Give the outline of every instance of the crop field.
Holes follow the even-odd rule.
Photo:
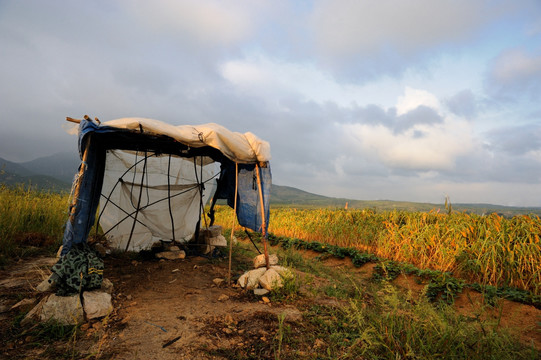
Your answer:
[[[67,218],[68,200],[68,194],[35,191],[22,187],[10,188],[0,185],[0,264],[13,255],[18,248],[16,242],[23,242],[35,246],[52,245],[58,246],[61,242],[64,224]]]
[[[333,210],[327,209],[299,210],[291,208],[280,208],[271,210],[269,225],[269,233],[280,236],[302,239],[306,241],[315,241],[347,248],[354,248],[383,258],[415,265],[419,268],[450,272],[454,275],[472,283],[502,287],[511,287],[529,291],[536,295],[541,295],[541,219],[536,215],[528,216],[522,215],[507,219],[495,214],[484,216],[462,213],[412,212],[398,211],[376,212],[369,210]],[[217,210],[217,222],[229,228],[232,222],[232,211],[225,206]]]
[[[495,214],[484,216],[454,212],[450,213],[391,211],[376,212],[372,210],[314,209],[272,208],[269,229],[271,234],[359,250],[381,258],[411,264],[419,268],[450,272],[468,282],[501,287],[510,287],[528,291],[535,295],[541,295],[541,219],[535,215],[528,216],[522,215],[507,219]],[[10,257],[15,250],[14,241],[32,241],[32,234],[37,234],[48,244],[56,246],[60,244],[68,207],[68,195],[13,188],[0,187],[0,257]],[[227,228],[232,226],[233,211],[226,206],[217,206],[216,222]]]
[[[212,286],[204,287],[192,301],[200,311],[193,313],[195,318],[208,317],[212,329],[202,341],[213,342],[218,335],[226,339],[239,338],[243,345],[222,346],[211,353],[240,359],[255,358],[251,356],[237,356],[239,349],[267,354],[257,358],[312,358],[333,359],[382,358],[530,359],[539,358],[538,314],[540,310],[541,222],[538,216],[516,216],[508,219],[497,215],[480,216],[456,212],[447,213],[395,211],[271,208],[269,238],[283,264],[296,270],[295,275],[286,280],[283,288],[269,295],[273,306],[269,307],[250,293],[233,288]],[[16,260],[39,254],[51,255],[60,245],[69,205],[69,195],[32,191],[22,188],[0,187],[0,269],[6,273],[19,264]],[[118,254],[108,260],[112,265],[109,275],[116,284],[128,273],[139,272],[129,281],[131,288],[122,281],[123,293],[141,295],[140,299],[153,299],[156,287],[140,287],[142,276],[152,275],[155,283],[161,283],[170,295],[157,301],[141,301],[136,308],[128,297],[115,297],[125,311],[145,314],[158,307],[170,308],[177,304],[179,286],[192,287],[204,283],[213,283],[218,270],[226,273],[227,258],[219,257],[206,260],[201,257],[190,257],[178,262],[164,263],[130,254]],[[3,348],[12,347],[12,353],[33,354],[37,346],[51,352],[42,358],[75,358],[76,351],[84,351],[76,358],[89,358],[84,347],[76,348],[76,342],[68,339],[96,334],[94,326],[66,328],[48,324],[28,328],[19,324],[25,311],[3,323]],[[221,305],[222,315],[207,311],[201,296],[212,306],[219,293],[231,294],[228,302],[237,302],[233,307],[253,308],[258,311],[246,321],[229,322],[223,314],[229,308]],[[248,241],[239,241],[233,252],[234,273],[238,274],[250,267],[256,251]],[[397,273],[434,276],[422,284],[423,290],[405,292],[391,282]],[[119,329],[113,324],[124,324],[131,315],[117,315],[111,326],[101,326],[104,335],[93,337],[97,344],[106,348]],[[302,320],[285,323],[285,313],[262,318],[260,308],[276,309],[285,304],[300,311]],[[215,223],[222,225],[226,233],[234,221],[233,210],[226,206],[218,206]],[[469,285],[494,286],[493,293],[482,287],[478,298],[469,288],[461,298],[454,296],[463,290],[465,280]],[[338,265],[347,255],[355,266],[371,261],[377,263],[357,271],[348,265],[346,272]],[[261,332],[249,333],[254,321],[258,321],[268,334],[267,341],[261,342]],[[192,276],[180,276],[175,286],[171,286],[171,275],[181,267]],[[144,329],[129,325],[135,331],[125,339],[140,339]],[[4,294],[4,299],[19,301],[18,289],[16,295]],[[322,254],[296,251],[293,247],[312,250]],[[164,349],[161,340],[156,337],[155,344],[158,349]],[[172,327],[179,318],[173,316],[167,326]],[[55,339],[59,328],[65,335]],[[370,277],[356,276],[370,271]],[[467,306],[461,314],[459,304]],[[238,237],[243,233],[237,223]]]

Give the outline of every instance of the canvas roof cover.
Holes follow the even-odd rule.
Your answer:
[[[240,163],[262,163],[270,161],[271,157],[269,143],[260,139],[249,131],[243,134],[237,132],[233,132],[220,125],[214,123],[210,123],[201,125],[171,125],[154,119],[138,118],[122,118],[103,123],[103,125],[120,129],[139,130],[142,128],[144,132],[160,135],[168,136],[186,145],[194,147],[210,146],[217,149],[232,161]]]

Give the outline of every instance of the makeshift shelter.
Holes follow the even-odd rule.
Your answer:
[[[86,116],[83,120],[67,119],[79,123],[78,136],[80,156],[82,160],[72,193],[69,218],[64,232],[62,256],[67,254],[74,244],[85,243],[98,214],[98,221],[111,245],[122,250],[145,250],[158,240],[186,243],[196,237],[202,225],[212,225],[214,205],[217,199],[226,199],[229,205],[234,208],[240,225],[258,232],[267,233],[271,179],[269,144],[249,132],[244,134],[232,132],[217,124],[173,126],[156,120],[137,118],[124,118],[101,123]],[[201,218],[206,202],[212,198],[209,224],[201,224]]]

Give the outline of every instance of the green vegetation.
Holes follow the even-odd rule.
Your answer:
[[[292,321],[280,313],[276,319],[269,319],[275,327],[273,343],[266,345],[257,340],[256,344],[247,344],[247,349],[258,350],[256,354],[236,352],[232,358],[241,359],[269,358],[280,359],[411,359],[537,359],[541,353],[530,344],[524,344],[517,340],[517,334],[501,327],[501,317],[485,316],[489,310],[502,316],[501,303],[494,303],[494,308],[479,305],[472,314],[462,315],[456,312],[441,292],[443,288],[449,288],[450,293],[458,290],[452,287],[464,285],[460,280],[446,278],[446,274],[438,273],[441,277],[425,287],[426,296],[417,296],[410,291],[406,291],[377,276],[363,280],[351,272],[339,267],[325,265],[326,255],[310,259],[302,256],[292,247],[273,249],[281,259],[304,273],[304,277],[296,279],[301,289],[295,292],[296,300],[293,304],[302,311],[302,321]],[[413,272],[412,268],[395,262],[384,261],[380,263],[381,273],[386,273],[393,277],[398,273]],[[234,250],[247,255],[252,247],[250,243],[240,244]],[[439,295],[438,299],[432,297],[431,292]],[[284,300],[272,298],[272,302]]]
[[[537,351],[517,342],[512,335],[498,328],[497,321],[491,322],[465,317],[457,314],[451,307],[443,305],[435,309],[427,300],[413,298],[408,294],[401,294],[391,285],[385,283],[377,293],[367,292],[360,292],[343,307],[314,305],[307,308],[306,344],[319,344],[318,359],[327,359],[448,359],[533,359],[540,355]]]
[[[14,256],[23,256],[29,252],[41,249],[57,249],[62,239],[63,227],[67,218],[68,200],[68,194],[35,191],[22,186],[9,188],[0,184],[0,265],[4,264]]]
[[[442,358],[465,359],[536,359],[541,355],[533,346],[519,342],[516,335],[502,328],[499,319],[477,313],[473,316],[460,315],[449,305],[465,287],[484,292],[487,304],[496,308],[502,304],[496,299],[505,298],[541,306],[539,290],[541,220],[535,216],[519,216],[509,219],[497,215],[481,216],[453,212],[449,215],[436,213],[410,213],[403,211],[378,212],[371,210],[297,210],[284,208],[272,210],[270,244],[279,245],[278,254],[282,262],[303,273],[286,278],[284,287],[271,295],[271,302],[297,307],[302,312],[302,321],[291,321],[283,314],[269,319],[269,325],[275,326],[274,336],[268,341],[254,340],[254,356],[237,352],[227,354],[239,359],[258,358],[293,359],[353,359],[368,358],[387,359],[406,358],[431,359]],[[30,248],[56,248],[59,244],[67,215],[68,195],[31,191],[27,189],[0,187],[0,261],[27,254]],[[70,341],[77,336],[77,330],[50,323],[23,330],[17,322],[13,326],[14,336],[24,337],[28,347],[38,347],[45,342]],[[328,257],[349,258],[356,267],[369,262],[376,263],[372,278],[356,276],[353,272],[323,265]],[[422,297],[396,288],[389,282],[401,274],[411,274],[426,286]],[[240,244],[235,248],[234,260],[237,272],[250,268],[251,246]],[[216,221],[229,227],[233,214],[226,207],[219,207]],[[319,253],[318,257],[307,260],[296,249],[312,250]],[[77,357],[74,352],[63,357]],[[273,354],[269,358],[258,354]],[[244,237],[240,230],[235,236]]]
[[[426,213],[399,211],[377,212],[370,210],[333,210],[329,209],[305,210],[282,208],[271,211],[269,232],[276,235],[313,243],[309,249],[317,251],[329,246],[331,254],[340,257],[349,256],[356,262],[371,261],[371,256],[413,265],[420,269],[430,269],[452,274],[469,282],[500,287],[510,287],[531,292],[535,295],[541,295],[541,219],[535,215],[528,216],[522,215],[508,219],[496,214],[485,216],[453,212],[449,214],[434,212]],[[217,213],[217,223],[230,224],[232,213],[228,208],[221,207]],[[291,240],[294,246],[296,240]]]

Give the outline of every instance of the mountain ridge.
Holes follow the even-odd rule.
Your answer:
[[[64,152],[38,158],[27,162],[17,163],[0,158],[0,182],[10,186],[18,184],[24,184],[34,186],[41,190],[70,191],[72,180],[80,163],[79,154]],[[372,209],[376,211],[400,210],[409,211],[438,211],[443,212],[447,211],[444,204],[386,200],[360,200],[330,197],[312,193],[292,186],[272,184],[271,193],[271,204],[275,206],[307,208],[344,208],[357,209]],[[523,207],[473,203],[452,204],[453,210],[482,214],[497,213],[507,216],[531,213],[541,215],[541,207]]]

